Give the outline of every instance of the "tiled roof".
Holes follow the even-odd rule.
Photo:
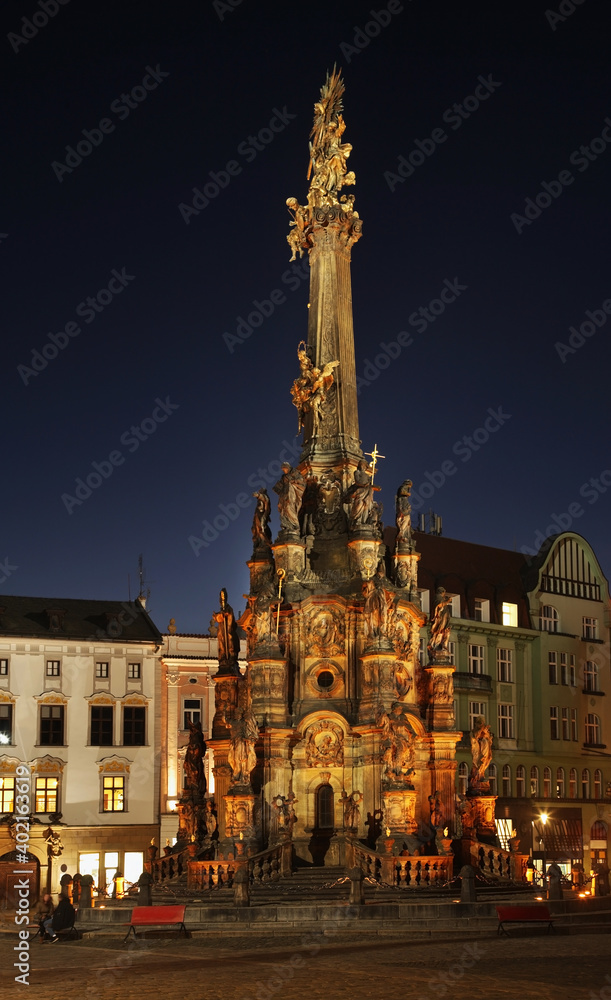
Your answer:
[[[138,601],[111,601],[48,597],[29,597],[9,595],[0,595],[0,638],[4,636],[31,638],[43,640],[71,640],[127,642],[150,642],[161,643],[163,637]],[[59,612],[57,623],[59,627],[52,627],[49,612]]]

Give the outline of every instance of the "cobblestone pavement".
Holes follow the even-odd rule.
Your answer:
[[[154,997],[168,1000],[264,1000],[306,997],[310,1000],[432,1000],[443,997],[456,1000],[611,1000],[610,931],[592,934],[543,936],[538,930],[533,934],[515,932],[510,939],[486,938],[420,942],[362,935],[350,941],[343,931],[331,937],[317,934],[211,940],[201,934],[187,940],[165,936],[123,946],[119,936],[92,935],[79,942],[61,941],[55,945],[31,942],[29,986],[15,983],[16,934],[0,934],[0,997],[12,999],[32,991],[45,1000],[147,1000]]]

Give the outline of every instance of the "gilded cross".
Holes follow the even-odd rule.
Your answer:
[[[377,443],[376,443],[371,453],[364,453],[372,458],[372,471],[371,484],[373,485],[375,475],[376,467],[377,462],[378,458],[383,459],[387,457],[380,454],[377,449]]]

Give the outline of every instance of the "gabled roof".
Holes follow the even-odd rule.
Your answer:
[[[152,642],[161,645],[162,637],[139,601],[111,601],[62,598],[29,597],[9,595],[0,595],[0,637],[18,637],[51,640],[119,642]]]

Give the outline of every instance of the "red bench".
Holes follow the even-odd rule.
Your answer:
[[[188,937],[184,922],[185,905],[157,905],[138,907],[133,909],[128,931],[124,939],[124,944],[133,930],[135,939],[137,937],[136,928],[141,927],[177,925],[179,933],[183,932]]]
[[[548,926],[548,933],[553,932],[553,920],[547,906],[543,906],[531,905],[527,906],[515,905],[503,905],[495,907],[499,921],[497,930],[497,934],[505,933],[509,937],[504,925],[510,923],[538,923],[545,922]]]

